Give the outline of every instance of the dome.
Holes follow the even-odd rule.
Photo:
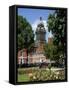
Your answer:
[[[44,25],[42,17],[40,17],[40,20],[37,26],[38,28],[40,26],[44,27]]]
[[[38,24],[36,29],[36,33],[39,32],[46,32],[45,29],[44,24],[41,16],[40,19],[40,20]]]
[[[37,27],[41,27],[39,26],[44,27],[44,24],[43,23],[39,23],[37,26]]]

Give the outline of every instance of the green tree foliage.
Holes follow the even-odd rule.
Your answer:
[[[55,56],[57,60],[56,52],[57,54],[57,48],[52,42],[51,44],[47,43],[44,45],[44,54],[46,57],[47,58],[51,60],[55,60]]]
[[[64,9],[60,10],[57,10],[53,13],[55,14],[50,14],[48,18],[48,30],[50,31],[51,30],[55,38],[54,39],[54,44],[59,45],[61,44],[63,47],[65,43],[65,32],[66,28],[65,30],[66,26],[66,10],[62,10]]]
[[[26,19],[27,18],[21,17],[23,16],[18,16],[18,50],[25,48],[29,50],[30,50],[34,42],[34,34],[32,28],[30,24]]]
[[[60,9],[56,10],[55,11],[54,13],[49,15],[48,20],[48,30],[51,31],[52,31],[53,37],[53,44],[57,47],[54,57],[57,57],[59,60],[60,56],[63,56],[64,58],[65,52],[66,39],[64,38],[66,38],[65,34],[66,28],[66,17],[67,19],[66,13],[66,9],[64,9],[58,10]]]

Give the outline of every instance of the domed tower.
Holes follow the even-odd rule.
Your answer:
[[[44,42],[43,43],[47,40],[45,40],[46,31],[44,27],[44,23],[43,22],[42,17],[40,17],[40,21],[38,25],[37,24],[36,33],[36,40],[40,42]]]
[[[36,33],[36,41],[38,48],[38,50],[40,53],[43,52],[43,45],[45,44],[46,40],[45,36],[46,38],[46,32],[42,18],[43,17],[40,17],[40,21],[38,25],[37,24]]]

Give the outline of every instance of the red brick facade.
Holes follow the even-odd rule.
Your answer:
[[[23,63],[27,63],[27,50],[25,49],[21,49],[23,50],[19,50],[18,53],[18,64]]]

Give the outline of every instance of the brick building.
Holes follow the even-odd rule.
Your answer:
[[[42,18],[41,16],[40,18],[40,22],[37,26],[35,34],[36,34],[36,40],[35,41],[33,50],[29,53],[28,54],[28,62],[27,59],[27,50],[25,49],[19,51],[18,54],[18,64],[20,64],[23,63],[21,64],[26,63],[33,63],[46,62],[47,61],[45,56],[44,55],[44,45],[46,42],[46,37],[45,39],[46,35],[46,32]],[[51,42],[51,38],[50,37],[48,42],[50,43]]]

